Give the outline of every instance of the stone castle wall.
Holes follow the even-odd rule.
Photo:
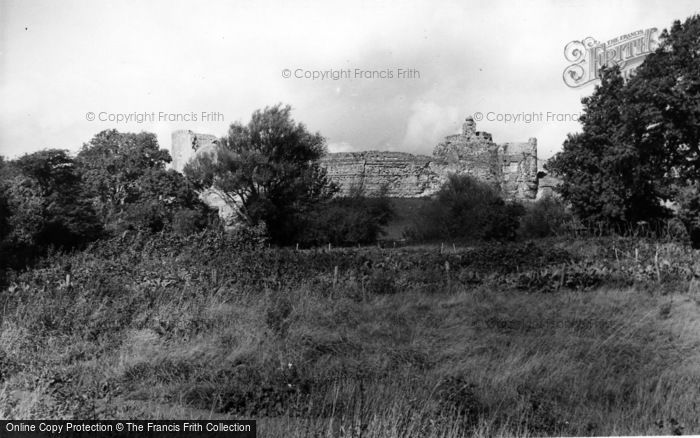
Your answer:
[[[368,194],[377,193],[382,186],[387,186],[389,197],[425,197],[436,193],[447,179],[450,173],[469,174],[500,189],[505,199],[527,201],[536,199],[538,190],[537,141],[533,137],[528,142],[495,144],[490,133],[476,131],[475,122],[468,117],[464,123],[462,133],[449,136],[435,147],[432,156],[395,152],[373,151],[328,154],[320,163],[326,168],[331,180],[339,185],[342,193],[348,193],[352,186],[361,185]],[[172,137],[173,168],[181,172],[189,159],[196,154],[214,150],[217,139],[213,136],[182,130],[173,132]]]
[[[368,193],[376,192],[383,185],[387,186],[389,197],[423,197],[432,195],[438,191],[450,173],[468,174],[499,189],[506,199],[527,201],[536,199],[538,187],[537,141],[532,137],[528,142],[495,144],[490,133],[476,131],[474,121],[467,118],[461,134],[449,136],[435,147],[432,156],[416,155],[406,153],[373,151],[349,153],[332,153],[322,159],[322,165],[326,168],[331,179],[340,185],[342,193],[347,193],[353,185],[362,185]]]
[[[397,152],[366,151],[350,153],[333,153],[329,154],[321,160],[321,165],[326,168],[330,179],[339,185],[343,194],[347,194],[353,186],[362,186],[368,194],[376,193],[385,185],[388,190],[387,194],[392,197],[420,197],[429,196],[436,192],[442,182],[446,177],[444,160],[428,156]]]
[[[538,200],[548,196],[558,197],[559,196],[556,190],[557,186],[562,183],[562,180],[554,174],[546,170],[545,169],[547,160],[543,161],[545,162],[541,162],[540,170],[538,173],[538,190],[536,199]]]
[[[526,143],[505,143],[499,146],[498,156],[501,163],[503,177],[501,188],[506,197],[513,199],[530,200],[534,200],[537,195],[539,182],[538,175],[537,140],[534,138],[530,138]]]

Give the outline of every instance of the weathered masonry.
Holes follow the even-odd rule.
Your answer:
[[[526,201],[535,200],[538,194],[537,140],[533,138],[521,143],[494,143],[490,133],[476,131],[476,125],[471,116],[465,120],[461,133],[447,137],[435,147],[432,156],[396,152],[374,151],[339,153],[331,153],[322,159],[322,165],[327,169],[329,177],[338,184],[343,192],[347,192],[351,186],[361,184],[369,194],[377,191],[382,185],[386,185],[390,197],[427,197],[438,191],[450,173],[469,174],[498,188],[506,199]],[[172,133],[172,145],[173,167],[180,172],[188,160],[195,154],[214,151],[217,140],[215,136],[180,130]]]
[[[327,168],[330,178],[341,186],[345,192],[354,184],[361,184],[370,193],[379,189],[383,185],[387,185],[389,197],[428,197],[438,191],[450,173],[469,174],[500,189],[505,199],[513,200],[534,200],[537,195],[538,186],[537,151],[537,140],[533,137],[526,142],[495,144],[490,133],[476,131],[476,126],[472,118],[467,118],[463,126],[462,133],[449,136],[435,147],[432,156],[407,154],[409,153],[371,151],[365,152],[331,153],[322,160],[322,164]]]

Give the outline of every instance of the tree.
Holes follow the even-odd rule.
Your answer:
[[[176,231],[186,234],[204,228],[216,215],[200,199],[193,187],[183,175],[172,169],[168,170],[160,169],[149,169],[138,180],[139,190],[138,194],[131,202],[126,204],[124,210],[125,225],[156,232],[166,228],[171,228],[177,222]],[[189,226],[185,227],[183,221],[187,222]]]
[[[169,152],[159,147],[155,134],[149,133],[120,133],[115,130],[107,130],[97,134],[89,143],[84,144],[77,158],[82,172],[85,190],[97,209],[104,224],[114,230],[131,227],[152,231],[159,231],[171,225],[176,215],[183,211],[190,211],[189,215],[194,215],[196,222],[203,226],[209,213],[192,186],[182,175],[173,170],[166,170],[166,166],[171,160]]]
[[[114,129],[100,132],[91,139],[89,143],[84,144],[77,157],[84,178],[86,191],[93,201],[103,221],[107,223],[116,215],[123,210],[123,206],[138,200],[141,194],[141,189],[139,181],[147,172],[155,170],[164,170],[166,164],[170,162],[171,158],[167,150],[159,148],[155,134],[143,132],[138,134],[130,133],[120,133]]]
[[[670,29],[662,32],[658,49],[648,56],[627,84],[628,99],[637,116],[636,131],[632,123],[631,135],[640,151],[661,157],[652,164],[664,170],[662,185],[665,197],[673,199],[679,207],[679,217],[687,227],[692,243],[696,248],[700,247],[700,143],[700,15],[695,15],[682,22],[676,20]]]
[[[591,97],[584,99],[583,133],[569,135],[562,150],[547,166],[564,180],[559,192],[571,204],[575,213],[584,220],[618,224],[663,218],[669,213],[662,205],[662,201],[673,200],[681,207],[680,216],[689,229],[690,235],[698,236],[696,245],[700,246],[700,230],[693,231],[700,223],[700,196],[697,189],[700,185],[700,15],[695,15],[683,22],[675,21],[671,29],[662,31],[659,47],[650,54],[626,83],[621,79],[618,68],[604,68],[601,73],[602,81]]]
[[[667,156],[667,165],[673,167],[674,173],[667,176],[694,180],[700,178],[700,14],[688,18],[684,23],[675,20],[670,30],[664,30],[660,37],[660,44],[656,51],[648,56],[627,85],[630,102],[638,107],[638,127],[644,131],[636,140],[646,146],[655,145],[662,146]]]
[[[3,195],[9,214],[4,214],[6,222],[4,248],[11,256],[10,265],[22,266],[39,256],[50,246],[67,249],[73,248],[100,237],[102,229],[92,205],[85,199],[82,189],[81,178],[74,160],[63,150],[51,149],[25,155],[9,163],[0,171],[3,181]]]
[[[255,111],[247,125],[236,122],[231,125],[227,136],[221,139],[214,154],[200,153],[185,167],[185,174],[203,189],[213,187],[237,213],[240,220],[252,226],[264,221],[273,242],[282,244],[295,242],[306,214],[318,203],[330,198],[337,189],[329,180],[324,169],[319,164],[318,160],[326,153],[325,140],[319,133],[311,134],[303,124],[295,122],[291,117],[291,106],[276,105]]]
[[[601,68],[601,84],[596,87],[592,96],[583,98],[584,114],[581,118],[583,129],[581,133],[569,134],[563,145],[563,149],[550,160],[547,167],[563,180],[557,189],[563,198],[570,203],[575,214],[586,222],[602,222],[613,225],[654,219],[664,215],[665,211],[660,202],[665,196],[661,180],[666,170],[657,164],[663,160],[663,149],[648,147],[639,143],[639,107],[631,104],[619,67]]]

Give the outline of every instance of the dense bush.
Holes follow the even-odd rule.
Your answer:
[[[524,237],[529,238],[540,238],[559,234],[565,230],[565,225],[572,220],[572,216],[567,210],[563,202],[558,198],[552,195],[548,195],[525,207],[525,213],[521,218],[520,223],[519,234]]]
[[[331,243],[336,246],[374,243],[383,232],[383,228],[394,215],[391,201],[386,195],[386,188],[380,189],[379,193],[367,195],[363,186],[352,186],[346,196],[334,198],[317,206],[308,217],[307,225],[301,235],[300,242],[304,245],[320,245]]]
[[[495,188],[468,175],[451,174],[444,185],[429,204],[422,208],[419,217],[406,233],[409,238],[425,241],[444,239],[462,241],[487,239],[510,240],[515,238],[520,216],[525,212],[521,204],[505,202]]]
[[[687,230],[689,239],[694,249],[700,248],[700,184],[696,183],[682,188],[678,190],[678,197],[679,209],[677,214],[679,219],[685,226]]]
[[[218,222],[218,217],[215,212],[207,211],[203,209],[196,210],[194,209],[180,209],[171,214],[171,227],[173,232],[180,235],[189,235],[203,229],[209,225],[212,225]]]

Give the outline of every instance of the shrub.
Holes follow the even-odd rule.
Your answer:
[[[678,218],[686,227],[692,246],[696,249],[700,248],[700,188],[697,183],[682,188],[678,190],[677,200],[679,204]]]
[[[673,217],[664,222],[664,226],[663,235],[666,239],[674,241],[682,242],[686,242],[689,240],[689,236],[687,228],[683,223],[678,217]]]
[[[213,218],[204,211],[191,209],[182,209],[175,212],[172,219],[172,230],[177,234],[183,236],[187,236],[205,228],[210,221],[214,221],[216,218]]]
[[[132,204],[125,207],[124,212],[117,221],[112,224],[112,230],[117,234],[121,234],[127,230],[138,230],[152,233],[164,231],[173,231],[177,234],[185,236],[201,230],[216,219],[216,212],[205,205],[201,203],[190,208],[186,207],[177,209],[168,206],[158,200],[150,200]]]
[[[390,199],[386,195],[386,187],[382,187],[377,193],[368,196],[363,186],[352,186],[347,196],[336,198],[318,206],[312,214],[301,239],[305,245],[333,243],[335,246],[374,243],[383,232],[383,228],[394,215]]]
[[[396,284],[394,276],[391,272],[378,271],[373,273],[369,278],[366,286],[369,293],[379,295],[384,294],[391,295],[397,293],[399,290]]]
[[[562,232],[566,223],[572,219],[571,214],[567,211],[563,202],[558,198],[552,195],[547,195],[527,207],[520,221],[520,228],[519,232],[522,237],[538,238],[556,235]]]
[[[418,240],[436,240],[440,239],[461,240],[479,240],[484,239],[511,240],[515,238],[520,216],[524,214],[524,208],[519,203],[506,203],[495,188],[468,175],[460,175],[452,174],[431,202],[421,209],[419,217],[406,233],[407,237]]]

